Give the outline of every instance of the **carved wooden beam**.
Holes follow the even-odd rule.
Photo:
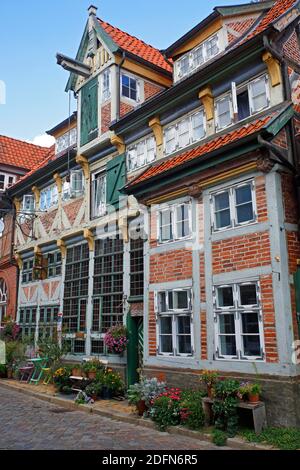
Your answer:
[[[149,126],[152,130],[154,134],[156,141],[156,143],[157,147],[163,144],[163,129],[160,120],[159,116],[156,116],[149,121]]]
[[[123,154],[124,153],[126,148],[124,140],[122,137],[115,135],[117,134],[112,134],[110,138],[111,144],[115,146],[117,148],[119,155]]]
[[[94,251],[94,244],[95,246],[94,240],[94,236],[90,229],[84,229],[83,234],[84,238],[87,240],[89,248],[90,251]]]
[[[204,107],[207,121],[212,120],[214,117],[214,100],[211,86],[207,86],[199,91],[199,98]]]
[[[23,266],[23,261],[20,254],[17,251],[14,255],[15,259],[19,269],[22,270]]]
[[[265,52],[262,57],[263,60],[266,64],[268,68],[269,75],[271,79],[272,88],[282,83],[282,79],[281,70],[280,64],[278,60],[274,58],[270,52]]]
[[[58,174],[60,173],[55,173],[53,176],[53,178],[56,184],[58,191],[58,193],[61,193],[62,192],[62,188],[63,184],[62,183],[62,179],[60,175]]]
[[[39,206],[40,200],[40,191],[38,187],[37,186],[33,186],[32,189],[33,194],[34,192],[36,206]]]
[[[67,248],[65,244],[65,241],[62,239],[58,239],[57,241],[57,245],[60,250],[62,258],[65,258],[66,256]]]
[[[89,179],[90,175],[90,168],[89,163],[87,157],[85,157],[81,155],[77,155],[76,158],[76,162],[82,167],[85,178],[85,179]]]

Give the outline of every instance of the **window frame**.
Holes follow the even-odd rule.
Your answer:
[[[55,183],[51,185],[46,187],[41,190],[40,195],[39,210],[43,212],[46,212],[51,209],[58,206],[58,197],[59,199],[58,193],[58,189]],[[50,198],[48,201],[47,193],[50,193]],[[45,202],[45,204],[42,204],[43,199]]]
[[[23,265],[21,275],[21,284],[27,284],[35,282],[35,281],[33,278],[33,273],[34,261],[34,257],[23,260]]]
[[[212,232],[215,233],[248,225],[252,224],[257,223],[258,219],[257,207],[256,200],[256,190],[255,179],[244,181],[231,185],[210,193],[210,202],[211,222]],[[250,185],[251,187],[252,208],[253,214],[253,219],[243,222],[238,222],[237,220],[236,189]],[[223,227],[217,227],[215,205],[215,196],[219,195],[228,191],[229,197],[230,225]]]
[[[111,73],[110,68],[107,68],[102,72],[101,77],[101,102],[104,103],[111,99]]]
[[[159,244],[170,243],[192,238],[193,233],[192,210],[192,205],[191,200],[185,201],[175,203],[158,208],[156,216],[157,220],[157,239]],[[178,237],[177,226],[178,221],[177,218],[177,208],[184,205],[188,206],[188,211],[189,233],[182,237]],[[171,213],[171,228],[172,238],[166,240],[162,240],[161,233],[162,224],[161,223],[161,214],[168,211]],[[185,218],[181,220],[186,220]],[[166,226],[166,224],[163,225]]]
[[[121,93],[121,97],[134,103],[139,103],[140,101],[140,83],[138,78],[130,74],[122,72],[121,75],[120,81]],[[131,82],[134,81],[136,85],[136,97],[135,99],[131,97],[131,89],[132,91]],[[124,95],[123,92],[123,86],[129,89],[129,96]],[[129,80],[129,85],[123,85],[123,77],[127,77]]]
[[[129,173],[133,172],[148,165],[149,165],[155,161],[157,157],[157,150],[156,143],[154,135],[149,135],[144,138],[134,143],[127,146],[126,153],[126,168]],[[143,144],[144,150],[144,157],[143,164],[139,165],[138,154],[138,146],[142,146]],[[151,151],[154,151],[154,158],[150,159],[149,155]],[[149,148],[148,146],[151,141],[154,145]],[[131,161],[134,164],[130,164]]]
[[[93,172],[91,176],[91,218],[94,219],[105,216],[107,213],[107,174],[105,169],[101,169],[101,170]],[[104,194],[105,198],[105,202],[103,202],[103,206],[102,211],[99,212],[95,210],[96,198],[96,182],[98,178],[103,180],[101,193],[102,192]],[[97,189],[99,190],[99,186]]]
[[[168,156],[178,151],[189,147],[192,145],[205,139],[207,131],[207,124],[205,110],[202,105],[200,108],[186,115],[182,116],[175,121],[164,126],[163,137],[164,155]],[[179,138],[179,125],[185,121],[188,121],[188,143],[185,145],[180,145]],[[194,135],[194,130],[196,129],[193,124],[193,119],[199,115],[202,115],[203,129],[203,135],[199,139],[195,139]],[[174,141],[174,145],[171,150],[167,150],[168,142]],[[174,135],[172,139],[167,140],[168,134],[171,130]]]
[[[264,326],[262,309],[261,290],[259,279],[255,279],[238,282],[232,282],[227,284],[213,285],[213,306],[214,326],[215,348],[215,356],[216,360],[253,361],[257,361],[261,362],[265,361],[265,351]],[[240,298],[240,287],[246,285],[256,285],[256,290],[257,304],[253,305],[241,305]],[[261,352],[259,356],[250,356],[245,354],[244,350],[243,337],[248,335],[249,336],[258,336],[259,338]],[[258,333],[243,333],[242,316],[243,313],[257,313]],[[236,356],[221,354],[221,347],[220,338],[227,335],[234,336],[237,355]],[[220,307],[218,304],[218,290],[227,287],[232,287],[233,295],[233,307]],[[219,319],[221,315],[226,315],[226,314],[234,316],[234,333],[230,334],[220,333],[220,326]]]

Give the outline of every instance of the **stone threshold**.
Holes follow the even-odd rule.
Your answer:
[[[107,402],[102,405],[97,401],[97,405],[78,405],[72,400],[39,392],[28,388],[24,385],[21,386],[17,384],[9,383],[4,379],[0,379],[0,386],[5,388],[10,389],[25,395],[31,396],[42,401],[57,405],[66,409],[80,411],[87,413],[91,413],[109,418],[113,420],[124,422],[138,426],[144,427],[157,430],[157,428],[151,420],[136,416],[132,414],[122,412],[115,410],[108,409]],[[276,448],[271,446],[247,442],[244,439],[237,437],[227,439],[227,447],[237,450],[279,450]],[[170,427],[165,431],[172,435],[180,435],[204,441],[212,442],[212,436],[208,433],[190,430],[180,426]]]

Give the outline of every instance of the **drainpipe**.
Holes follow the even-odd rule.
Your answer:
[[[121,97],[121,93],[120,89],[121,85],[121,68],[125,61],[126,57],[126,53],[124,50],[122,54],[122,59],[120,63],[118,64],[117,69],[117,113],[116,120],[118,121],[120,118]]]

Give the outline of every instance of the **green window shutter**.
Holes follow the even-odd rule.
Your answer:
[[[108,162],[107,167],[107,204],[117,207],[119,206],[119,197],[122,195],[120,191],[122,187],[124,187],[126,180],[125,181],[126,176],[125,171],[126,166],[125,165],[125,153],[114,158]]]
[[[86,144],[94,139],[98,136],[98,77],[96,77],[83,86],[81,90],[81,137],[80,141],[82,146]]]

